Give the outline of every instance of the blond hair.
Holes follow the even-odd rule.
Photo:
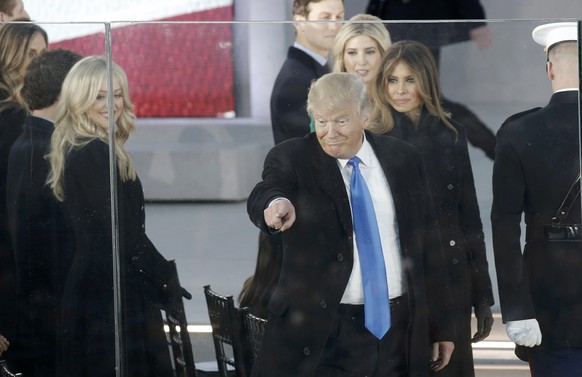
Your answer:
[[[334,63],[333,72],[346,72],[344,57],[346,46],[351,39],[357,36],[367,36],[374,40],[377,46],[381,56],[383,56],[392,43],[389,33],[381,19],[375,16],[367,14],[357,14],[341,27],[336,36],[334,45],[331,52]],[[374,86],[370,85],[368,89],[368,95],[373,99]]]
[[[371,104],[367,93],[365,84],[357,74],[343,72],[329,73],[321,77],[317,81],[313,82],[309,90],[307,102],[307,110],[309,114],[313,114],[314,107],[322,108],[325,110],[334,111],[356,105],[358,110],[358,114],[364,116],[368,116],[371,109]]]
[[[47,181],[57,199],[61,201],[65,200],[65,195],[63,182],[66,158],[71,150],[81,148],[96,139],[108,143],[108,133],[92,121],[88,113],[95,102],[104,81],[107,77],[107,63],[105,58],[101,56],[89,56],[75,64],[63,82],[55,127],[51,140],[50,152],[47,157],[50,163],[50,171]],[[112,74],[117,80],[122,91],[123,107],[115,125],[115,147],[118,173],[122,181],[135,180],[136,174],[129,155],[125,150],[123,146],[134,128],[135,117],[133,113],[133,107],[128,94],[128,83],[126,74],[117,64],[113,63],[112,68]]]
[[[357,14],[351,18],[341,27],[336,36],[334,45],[332,51],[332,55],[334,62],[333,72],[346,72],[344,60],[345,47],[350,40],[355,37],[360,35],[367,36],[375,41],[382,57],[392,42],[388,31],[381,19],[375,16],[367,14]]]

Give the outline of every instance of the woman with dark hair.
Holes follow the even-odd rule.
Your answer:
[[[282,264],[282,252],[280,249],[281,242],[271,242],[272,236],[265,232],[259,232],[259,243],[257,259],[254,275],[250,276],[244,283],[238,298],[240,308],[249,307],[252,314],[261,318],[267,319],[269,312],[267,306],[273,290],[276,285],[279,278]]]
[[[15,308],[15,295],[16,287],[14,269],[14,260],[11,239],[9,233],[6,203],[7,191],[7,170],[9,154],[12,144],[22,132],[22,126],[26,117],[26,105],[20,96],[20,90],[23,84],[26,68],[32,59],[47,50],[48,40],[46,32],[36,24],[20,24],[16,23],[3,25],[0,29],[0,200],[0,300],[3,308]],[[14,316],[15,310],[0,310],[0,332],[12,339],[16,325]],[[7,358],[11,359],[7,353]]]
[[[449,365],[434,375],[441,376],[474,376],[474,369],[471,343],[485,339],[490,333],[493,321],[490,307],[494,303],[486,256],[484,237],[467,145],[467,139],[463,126],[450,119],[450,115],[442,109],[436,64],[428,48],[417,41],[401,41],[392,45],[383,58],[375,84],[374,102],[375,106],[370,127],[372,131],[401,138],[417,147],[423,158],[433,204],[437,213],[444,254],[447,261],[448,285],[455,305],[453,318],[457,331],[454,351]],[[471,324],[472,308],[477,319],[477,332],[471,337]]]

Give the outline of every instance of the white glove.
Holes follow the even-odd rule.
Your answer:
[[[538,321],[535,319],[525,319],[527,320],[507,321],[506,326],[506,332],[509,338],[518,345],[529,347],[540,345],[542,341],[542,336]]]

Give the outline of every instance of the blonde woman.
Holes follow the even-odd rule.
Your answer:
[[[378,17],[366,14],[358,14],[350,19],[349,22],[343,25],[336,36],[332,54],[334,61],[334,72],[345,72],[358,74],[364,81],[369,96],[372,98],[374,91],[374,82],[377,75],[382,57],[391,44],[390,34],[383,23]]]
[[[76,253],[63,294],[63,306],[57,376],[113,376],[115,369],[112,245],[108,131],[109,117],[114,117],[119,222],[122,269],[122,316],[124,355],[127,376],[173,376],[172,368],[159,307],[170,311],[181,298],[182,292],[168,262],[156,249],[145,233],[144,220],[144,203],[142,187],[124,145],[134,127],[133,107],[128,95],[128,83],[124,71],[114,63],[112,69],[113,109],[107,107],[108,90],[106,61],[103,57],[93,56],[79,61],[71,70],[64,81],[49,155],[50,171],[48,182],[58,200],[63,201],[71,218],[76,238]]]

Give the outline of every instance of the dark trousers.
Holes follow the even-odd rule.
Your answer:
[[[536,347],[528,351],[530,369],[533,377],[578,377],[582,376],[582,347],[558,349],[545,349]]]
[[[410,319],[410,312],[408,301],[403,297],[391,300],[391,327],[380,341],[365,328],[364,305],[340,305],[334,324],[334,330],[328,340],[315,375],[319,377],[382,377],[386,376],[395,377],[402,377],[407,376],[406,350],[408,349],[408,330]]]

